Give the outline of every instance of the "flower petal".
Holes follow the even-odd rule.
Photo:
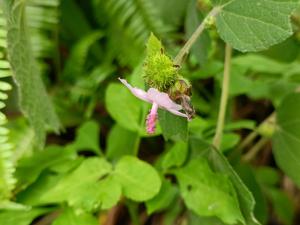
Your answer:
[[[118,78],[131,92],[134,95],[138,98],[142,100],[146,101],[150,103],[152,103],[152,102],[148,97],[148,93],[141,89],[133,87],[124,79]]]
[[[161,92],[156,89],[152,88],[151,88],[147,91],[148,97],[149,99],[154,102],[158,104],[160,108],[163,108],[167,110],[171,109],[174,110],[178,111],[182,109],[182,106],[172,101],[168,95],[167,93]]]
[[[182,113],[179,111],[172,109],[167,109],[167,111],[168,111],[175,115],[187,118],[189,120],[190,120],[186,114]]]

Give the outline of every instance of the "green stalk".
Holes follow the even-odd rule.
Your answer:
[[[180,66],[184,60],[185,56],[188,55],[189,52],[194,43],[195,43],[204,30],[206,25],[206,22],[208,18],[214,17],[219,13],[220,9],[219,7],[216,7],[212,9],[204,19],[189,39],[181,49],[177,55],[174,60],[174,64]]]
[[[221,99],[219,112],[217,124],[216,133],[213,140],[213,145],[219,150],[223,134],[223,131],[225,120],[227,103],[228,99],[229,92],[230,76],[231,60],[232,52],[232,47],[227,44],[226,43],[225,54],[224,71],[222,89]]]

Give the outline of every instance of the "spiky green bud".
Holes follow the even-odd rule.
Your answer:
[[[146,60],[144,66],[144,73],[143,77],[146,83],[149,87],[153,87],[161,91],[167,91],[175,82],[177,78],[177,69],[174,65],[172,59],[164,53],[164,49],[160,41],[151,33],[147,46],[147,55]]]

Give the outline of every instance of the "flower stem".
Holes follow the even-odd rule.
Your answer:
[[[203,31],[204,31],[207,19],[207,18],[214,17],[219,13],[220,9],[219,7],[214,7],[203,20],[201,24],[198,27],[189,39],[181,49],[177,55],[174,60],[174,64],[180,66],[182,63],[184,59],[184,58],[189,52],[194,43],[195,43]]]
[[[221,99],[219,112],[217,124],[216,133],[213,140],[213,145],[218,149],[220,148],[220,144],[222,139],[223,131],[225,120],[227,103],[228,99],[229,91],[230,73],[231,63],[232,47],[227,44],[226,43],[225,54],[224,71],[222,89]]]

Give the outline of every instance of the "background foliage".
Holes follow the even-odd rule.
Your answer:
[[[269,224],[295,225],[300,223],[300,104],[300,57],[300,13],[297,0],[96,0],[0,0],[0,223],[8,225],[76,225],[117,224],[196,225],[200,224],[213,225],[236,224],[250,225]],[[192,47],[179,72],[192,83],[192,102],[196,111],[196,117],[189,122],[159,110],[159,125],[154,135],[146,134],[145,121],[150,105],[135,98],[116,78],[124,77],[131,85],[146,89],[142,76],[146,53],[146,44],[151,31],[161,40],[167,55],[174,59],[184,44],[202,22],[205,29]],[[225,48],[226,44],[233,47],[230,66],[229,96],[222,139],[219,146],[212,146],[218,120],[219,104],[222,93]]]

